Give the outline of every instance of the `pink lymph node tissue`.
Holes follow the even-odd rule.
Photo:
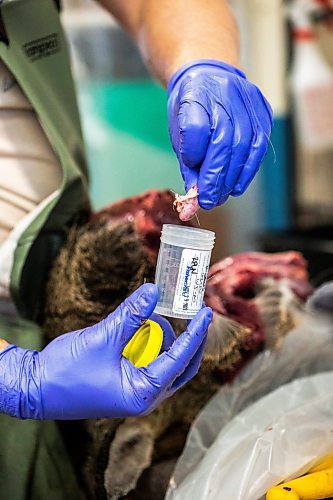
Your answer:
[[[184,195],[175,194],[174,206],[175,206],[177,211],[179,215],[180,220],[184,221],[188,221],[195,217],[197,213],[199,208],[198,199],[198,190],[197,186],[193,186],[195,187],[190,188],[188,192]]]

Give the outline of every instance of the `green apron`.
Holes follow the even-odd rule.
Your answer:
[[[48,198],[37,211],[36,216],[18,237],[10,273],[10,292],[20,317],[9,319],[0,315],[0,337],[23,347],[41,349],[41,336],[37,321],[42,308],[42,299],[47,273],[53,258],[65,237],[66,229],[78,215],[89,211],[85,157],[78,112],[67,49],[56,6],[53,0],[0,0],[0,57],[15,77],[31,103],[62,165],[63,179],[58,191]],[[80,499],[81,495],[74,472],[55,422],[21,421],[0,414],[0,499],[22,500],[20,499],[47,500]]]

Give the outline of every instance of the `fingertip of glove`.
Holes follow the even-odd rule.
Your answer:
[[[200,197],[200,195],[199,193],[198,202],[199,204],[202,209],[207,210],[212,210],[216,206],[212,201],[212,200],[207,199]]]
[[[137,291],[140,298],[146,298],[150,300],[151,300],[156,298],[157,301],[158,297],[158,287],[153,283],[145,283],[138,288]]]
[[[244,193],[244,189],[240,188],[241,187],[237,187],[232,191],[231,195],[234,197],[239,197]]]
[[[202,310],[205,315],[206,321],[210,324],[213,318],[213,312],[211,308],[212,307],[204,307]]]
[[[230,194],[230,193],[221,194],[218,200],[214,200],[214,198],[208,198],[204,196],[200,196],[200,189],[199,191],[199,195],[198,200],[200,207],[206,210],[211,210],[214,208],[223,204],[227,201]]]
[[[198,313],[192,320],[189,325],[189,329],[199,331],[202,333],[206,333],[207,329],[213,318],[213,312],[211,308],[209,307],[203,307]]]
[[[220,197],[217,205],[219,205],[219,206],[224,204],[228,199],[230,194],[230,189],[226,194],[222,194]]]
[[[152,283],[147,283],[140,286],[127,300],[129,300],[128,304],[138,303],[142,307],[149,309],[151,308],[154,309],[158,300],[158,289],[156,285]]]

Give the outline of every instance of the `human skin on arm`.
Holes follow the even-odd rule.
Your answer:
[[[169,80],[178,68],[191,61],[206,58],[220,60],[232,65],[239,67],[239,40],[238,31],[234,17],[227,1],[221,0],[160,0],[132,0],[125,2],[121,0],[98,0],[102,5],[117,18],[120,23],[131,35],[136,41],[149,67],[162,84],[166,86]]]
[[[240,69],[238,32],[234,17],[226,0],[133,0],[125,2],[121,0],[99,0],[102,5],[114,15],[135,40],[152,72],[168,90],[168,125],[173,148],[178,158],[186,192],[195,186],[198,190],[198,202],[203,209],[210,209],[222,204],[231,196],[239,196],[244,193],[256,174],[268,148],[272,122],[272,113],[268,103],[258,88],[246,79],[245,75]]]
[[[9,344],[5,340],[0,338],[0,352],[4,350]]]

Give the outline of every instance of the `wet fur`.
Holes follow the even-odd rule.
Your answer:
[[[188,428],[200,410],[221,385],[232,378],[233,371],[253,354],[246,351],[251,331],[232,320],[217,314],[210,328],[206,350],[201,368],[196,378],[165,402],[149,416],[137,418],[129,418],[122,421],[106,419],[76,423],[83,428],[82,438],[69,444],[74,453],[77,467],[80,472],[92,498],[101,499],[105,498],[114,499],[122,497],[134,489],[144,470],[180,453],[177,448],[158,453],[156,444],[163,436],[172,435],[172,428],[182,429],[184,440]],[[44,329],[47,341],[62,333],[86,327],[100,320],[112,311],[144,281],[153,281],[155,268],[147,257],[141,240],[137,235],[131,223],[106,224],[93,222],[70,231],[67,243],[62,249],[52,268],[47,288]],[[272,304],[272,294],[275,311],[281,296],[274,291],[274,284],[270,282],[267,286],[263,285],[258,297],[262,296],[262,304]],[[280,316],[278,312],[267,326],[278,339]],[[172,323],[177,335],[185,329],[185,322],[173,319]],[[265,294],[270,286],[271,292],[265,300]],[[130,498],[137,498],[132,491]]]

